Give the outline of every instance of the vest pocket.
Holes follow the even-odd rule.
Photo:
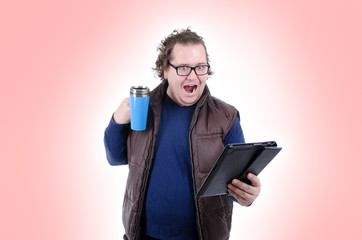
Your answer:
[[[206,136],[201,138],[198,138],[195,144],[195,149],[196,153],[194,157],[194,161],[197,166],[198,166],[199,170],[199,172],[206,174],[208,174],[216,162],[224,147],[224,143],[223,143],[221,134],[217,134],[217,135],[210,136]]]

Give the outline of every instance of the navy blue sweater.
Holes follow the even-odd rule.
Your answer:
[[[147,235],[161,239],[197,239],[195,208],[192,175],[192,170],[189,146],[189,128],[194,110],[196,106],[180,107],[166,94],[163,104],[162,109],[159,131],[156,142],[156,146],[154,159],[146,196],[144,211],[142,215],[142,231]],[[115,123],[112,119],[105,132],[105,142],[107,158],[111,165],[127,164],[126,142],[129,129],[129,124],[121,125]],[[244,143],[244,138],[243,133],[238,119],[237,118],[226,138],[224,144],[237,143]]]

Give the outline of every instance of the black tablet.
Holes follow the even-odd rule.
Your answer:
[[[204,182],[197,195],[198,197],[202,197],[228,194],[227,185],[229,183],[234,179],[239,179],[249,184],[251,183],[246,177],[248,173],[252,173],[258,175],[276,155],[280,152],[281,148],[277,146],[276,142],[272,141],[266,142],[249,143],[237,144],[230,144],[225,146],[221,154]]]

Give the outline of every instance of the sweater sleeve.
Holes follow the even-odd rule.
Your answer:
[[[128,163],[127,156],[127,139],[130,128],[130,124],[118,124],[114,121],[112,117],[106,129],[105,128],[104,140],[106,155],[108,161],[110,165],[114,166],[115,165],[124,165]]]
[[[239,118],[236,118],[232,128],[231,129],[227,135],[225,139],[224,145],[236,143],[245,143],[245,141],[243,133],[239,120]]]

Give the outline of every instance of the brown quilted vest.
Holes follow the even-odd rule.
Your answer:
[[[123,206],[123,222],[128,239],[136,240],[140,240],[141,224],[141,216],[153,158],[156,139],[159,127],[162,105],[162,100],[168,86],[167,82],[163,82],[150,93],[150,107],[148,117],[147,127],[145,131],[131,131],[128,137],[127,144],[127,148],[129,172]],[[234,122],[238,114],[237,110],[233,107],[211,96],[206,85],[203,95],[198,102],[191,122],[189,135],[191,159],[193,169],[194,191],[196,195],[201,186],[222,150],[224,146],[224,141]],[[228,239],[230,231],[233,203],[226,195],[221,196],[198,198],[195,195],[196,218],[199,239],[210,240],[221,240]]]

